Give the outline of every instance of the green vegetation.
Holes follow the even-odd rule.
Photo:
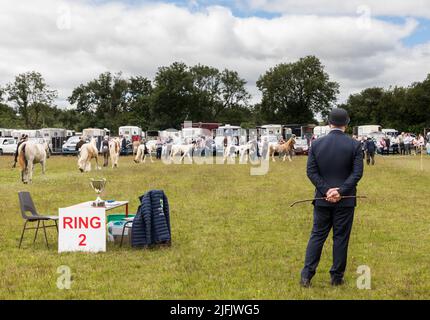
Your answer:
[[[424,157],[424,171],[420,171],[420,157],[377,157],[377,166],[365,168],[365,175],[359,186],[359,193],[370,197],[367,201],[361,201],[357,209],[350,246],[345,287],[335,288],[330,287],[328,271],[331,263],[331,239],[325,246],[319,271],[314,279],[312,289],[302,289],[297,285],[312,221],[312,205],[288,206],[293,200],[312,197],[313,189],[305,174],[305,157],[296,157],[292,163],[271,163],[270,172],[265,176],[250,176],[248,165],[165,165],[161,163],[135,165],[130,157],[121,157],[119,168],[83,174],[78,173],[75,157],[53,157],[48,160],[47,174],[42,177],[40,168],[36,167],[33,184],[28,186],[21,184],[18,171],[10,168],[12,157],[0,157],[0,215],[2,219],[0,237],[0,299],[48,298],[53,299],[162,299],[209,299],[214,298],[243,299],[429,299],[430,275],[427,268],[430,258],[430,214],[427,193],[430,174],[430,157]],[[58,255],[55,246],[55,230],[49,230],[49,238],[53,246],[48,251],[40,237],[33,248],[30,232],[21,250],[17,247],[23,223],[18,208],[17,191],[30,190],[41,213],[56,214],[59,207],[93,199],[95,195],[89,184],[89,177],[107,177],[105,199],[127,199],[131,201],[131,211],[136,210],[138,203],[137,197],[149,189],[164,189],[170,200],[173,238],[172,247],[147,250],[136,250],[109,243],[106,253],[95,254],[73,253]],[[72,269],[74,281],[70,290],[59,290],[56,286],[59,265],[67,265]],[[372,273],[372,290],[360,290],[356,289],[357,269],[361,265],[369,265]]]

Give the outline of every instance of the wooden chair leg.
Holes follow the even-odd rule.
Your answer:
[[[19,244],[19,248],[21,248],[21,246],[23,239],[26,228],[26,227],[28,220],[26,220],[26,221],[23,228]]]
[[[35,233],[34,239],[33,242],[33,246],[37,238],[39,228],[40,224],[40,221],[37,221],[37,227]]]

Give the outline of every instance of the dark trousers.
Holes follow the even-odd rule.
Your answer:
[[[366,151],[366,161],[369,166],[370,162],[373,166],[375,163],[375,154],[374,150],[373,152]]]
[[[405,144],[404,143],[400,143],[399,145],[400,149],[400,154],[403,155],[405,154]]]
[[[338,280],[342,279],[346,268],[347,260],[347,253],[349,240],[352,227],[354,213],[355,207],[349,207],[344,208],[340,207],[328,207],[314,206],[314,216],[313,227],[306,251],[305,265],[301,273],[302,278],[310,279],[315,275],[317,267],[319,263],[323,246],[331,229],[333,228],[333,264],[330,270],[331,278]]]

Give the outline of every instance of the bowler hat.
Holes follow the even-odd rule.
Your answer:
[[[349,116],[346,110],[342,108],[335,108],[331,110],[328,120],[330,125],[331,124],[337,126],[345,126],[349,124],[350,120]]]

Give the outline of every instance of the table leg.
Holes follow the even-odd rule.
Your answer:
[[[125,211],[126,209],[125,215],[127,218],[129,214],[128,203],[126,204],[126,208]]]

